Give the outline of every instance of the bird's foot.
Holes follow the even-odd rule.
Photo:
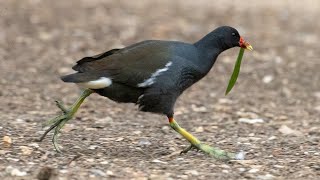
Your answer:
[[[231,153],[221,149],[214,147],[211,146],[203,143],[200,143],[196,148],[209,155],[217,159],[224,160],[244,160],[245,156],[245,153],[241,151],[242,152],[236,153]]]
[[[57,101],[56,102],[57,107],[62,111],[62,114],[59,115],[45,123],[45,126],[50,126],[41,137],[38,141],[42,141],[48,133],[54,129],[54,134],[52,140],[55,150],[61,153],[61,151],[59,147],[58,146],[57,139],[61,129],[74,115],[77,111],[80,106],[86,97],[87,97],[94,91],[92,91],[88,89],[86,90],[84,90],[81,95],[75,103],[69,108],[65,108],[65,107],[61,102]]]
[[[241,151],[242,152],[236,153],[230,153],[224,150],[222,150],[218,148],[213,147],[203,143],[199,143],[201,144],[194,145],[192,144],[182,151],[181,152],[180,154],[182,154],[186,153],[191,150],[195,149],[195,150],[199,151],[199,150],[210,156],[220,160],[244,160],[245,156],[245,153]]]
[[[245,155],[245,153],[244,152],[236,153],[230,153],[226,151],[222,150],[218,148],[213,147],[203,143],[191,134],[184,129],[180,127],[180,125],[172,118],[174,117],[168,117],[169,119],[169,124],[174,130],[180,134],[191,143],[191,145],[182,151],[180,154],[186,153],[192,149],[196,149],[201,151],[205,153],[214,158],[222,160],[243,160]]]
[[[60,133],[60,129],[66,124],[66,122],[72,118],[75,112],[71,109],[73,108],[67,109],[66,109],[62,103],[58,101],[56,101],[56,104],[59,109],[61,109],[62,113],[62,114],[52,119],[45,123],[45,126],[50,126],[41,137],[38,141],[42,141],[48,133],[54,129],[54,134],[52,140],[54,147],[58,152],[61,152],[61,150],[59,149],[57,141],[58,135]]]

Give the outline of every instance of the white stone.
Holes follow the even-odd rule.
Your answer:
[[[270,174],[266,174],[266,175],[263,176],[263,175],[258,176],[257,178],[259,179],[266,180],[270,180],[275,178],[276,177]]]
[[[108,170],[107,169],[106,174],[109,176],[114,176],[114,173],[112,171]]]
[[[239,118],[238,121],[241,122],[251,124],[260,123],[264,123],[264,120],[259,118],[252,119],[246,118]]]
[[[243,168],[239,168],[237,169],[241,172],[243,172],[247,169]]]
[[[279,129],[280,132],[285,135],[290,135],[301,136],[303,135],[300,131],[294,130],[285,125],[282,125]]]
[[[184,173],[186,174],[193,175],[194,176],[198,176],[199,174],[199,172],[195,170],[189,170]]]
[[[276,136],[272,136],[267,139],[269,140],[274,140],[278,138]]]
[[[271,82],[272,80],[273,82],[274,77],[271,75],[267,75],[263,77],[263,82],[267,84]]]
[[[101,160],[100,164],[106,165],[110,163],[107,161],[102,161]]]
[[[97,169],[91,169],[90,172],[95,175],[105,177],[106,175],[106,173],[101,170]]]
[[[21,171],[18,169],[11,166],[7,166],[5,171],[8,173],[10,173],[11,176],[25,176],[28,174],[26,172],[22,171]]]
[[[284,168],[284,166],[278,165],[274,165],[275,168],[279,168],[280,169]]]
[[[259,169],[254,168],[252,169],[251,169],[247,172],[251,173],[255,173],[259,171]]]
[[[166,164],[168,163],[157,159],[155,159],[151,161],[153,162],[151,163],[157,163]]]
[[[245,152],[241,151],[235,155],[235,159],[238,160],[244,160],[245,158]]]

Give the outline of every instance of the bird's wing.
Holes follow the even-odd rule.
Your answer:
[[[81,65],[85,64],[86,63],[94,61],[99,60],[108,56],[110,56],[120,50],[121,49],[112,49],[108,51],[94,56],[89,57],[85,57],[78,61],[77,60],[77,65],[73,66],[73,69],[76,71],[81,71]]]
[[[146,111],[150,112],[161,113],[169,115],[173,113],[173,107],[176,100],[182,92],[203,77],[203,76],[196,66],[189,61],[179,56],[172,56],[171,59],[172,64],[165,73],[158,75],[155,81],[152,85],[145,89],[143,96],[139,98],[137,103],[141,111]]]
[[[96,56],[83,58],[72,68],[79,72],[74,74],[73,74],[62,77],[62,80],[66,82],[71,82],[78,83],[92,81],[96,80],[102,77],[110,78],[114,82],[116,82],[136,87],[143,86],[143,82],[144,82],[151,78],[153,74],[164,69],[170,60],[171,55],[169,50],[170,43],[162,41],[143,41],[143,42],[132,45],[126,48],[120,49],[114,49],[102,54]],[[144,83],[148,85],[148,82]]]

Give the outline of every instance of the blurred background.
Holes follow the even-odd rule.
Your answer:
[[[19,176],[29,180],[38,176],[66,179],[108,178],[125,179],[205,179],[209,178],[224,179],[238,179],[253,178],[258,179],[301,178],[314,179],[320,175],[320,66],[319,31],[320,1],[313,0],[297,1],[281,0],[257,1],[251,0],[245,1],[175,0],[130,1],[120,0],[77,0],[61,1],[39,0],[0,0],[0,138],[5,137],[0,145],[0,178],[9,178]],[[233,68],[239,49],[235,48],[223,53],[208,76],[185,92],[176,105],[176,119],[184,127],[204,141],[230,151],[246,150],[248,160],[228,163],[217,161],[194,151],[180,157],[179,152],[189,144],[167,126],[167,119],[162,116],[139,112],[133,104],[117,104],[105,98],[94,95],[88,98],[74,119],[67,124],[60,138],[60,143],[64,148],[65,153],[61,155],[55,152],[50,140],[51,133],[43,143],[34,142],[44,131],[41,124],[58,112],[53,100],[61,100],[68,104],[73,103],[80,91],[75,85],[65,84],[58,77],[69,73],[73,64],[82,57],[95,55],[113,48],[123,47],[147,39],[175,40],[193,43],[217,27],[223,25],[234,26],[254,48],[254,52],[245,52],[242,68],[237,84],[228,96],[223,95]]]

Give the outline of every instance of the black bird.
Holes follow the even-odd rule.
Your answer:
[[[228,26],[221,26],[211,32],[198,41],[193,44],[175,41],[148,40],[137,43],[121,49],[113,49],[98,55],[81,59],[77,63],[73,68],[77,72],[60,78],[65,82],[74,83],[85,89],[77,101],[68,109],[64,107],[61,103],[57,102],[57,106],[63,111],[62,115],[56,117],[49,121],[50,127],[40,139],[41,142],[49,131],[55,128],[53,142],[56,150],[60,152],[57,143],[57,135],[66,122],[72,118],[85,98],[91,94],[96,93],[117,102],[134,103],[138,105],[140,111],[163,114],[167,116],[169,120],[170,126],[188,140],[191,144],[188,148],[182,151],[183,154],[193,148],[200,150],[216,158],[223,159],[243,159],[242,154],[229,153],[220,149],[212,147],[201,142],[196,138],[178,125],[174,118],[174,106],[177,99],[185,90],[205,76],[210,70],[214,64],[219,54],[230,48],[237,47],[241,47],[252,51],[252,46],[241,37],[236,29]]]

